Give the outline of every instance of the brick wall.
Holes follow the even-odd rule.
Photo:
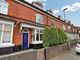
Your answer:
[[[55,21],[56,27],[63,29],[63,26],[62,21],[58,20]]]
[[[36,50],[26,50],[22,51],[10,54],[0,56],[0,60],[37,60],[37,54]]]
[[[39,14],[38,13],[42,15],[43,15],[44,19],[44,24],[47,25],[47,16],[43,14],[38,11],[23,5],[13,1],[14,0],[8,0],[9,6],[9,8],[8,15],[13,16],[19,18],[20,18],[34,22],[36,22],[36,18],[35,14]]]
[[[39,14],[43,15],[44,19],[44,25],[47,26],[51,26],[51,20],[53,19],[55,21],[56,27],[63,29],[63,22],[58,19],[54,18],[56,17],[51,17],[48,15],[47,14],[45,15],[46,14],[42,12],[42,13],[37,10],[35,10],[27,6],[21,5],[23,4],[18,3],[13,0],[8,0],[9,6],[9,8],[8,15],[11,16],[19,18],[21,18],[21,19],[22,21],[20,21],[20,19],[13,19],[18,22],[17,23],[24,21],[23,20],[31,21],[32,22],[36,22],[36,18],[35,14],[39,13]],[[14,39],[13,43],[17,45],[21,45],[22,43],[22,33],[20,31],[20,25],[16,25],[16,27],[14,27],[14,30],[13,41]],[[31,43],[32,39],[32,32],[30,28],[29,30],[29,43]],[[67,27],[67,24],[66,25]],[[75,31],[76,31],[76,30],[75,29]]]

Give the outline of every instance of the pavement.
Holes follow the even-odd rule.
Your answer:
[[[74,48],[69,51],[67,51],[54,57],[51,59],[49,60],[80,60],[80,55],[76,54],[75,48]]]

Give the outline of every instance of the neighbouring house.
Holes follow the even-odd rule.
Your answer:
[[[0,54],[11,53],[9,52],[17,51],[21,49],[31,48],[32,47],[36,46],[40,47],[42,44],[43,43],[42,38],[43,31],[45,28],[46,27],[54,26],[59,28],[64,29],[64,31],[68,33],[71,37],[69,38],[71,38],[75,37],[71,35],[76,35],[76,39],[80,39],[78,38],[77,38],[79,34],[77,28],[76,28],[72,25],[54,16],[50,13],[47,13],[49,12],[43,10],[43,7],[39,1],[39,4],[37,1],[36,5],[34,4],[36,3],[31,4],[23,0],[0,0]],[[36,6],[37,4],[39,5],[37,6]]]
[[[68,40],[72,40],[76,39],[74,40],[79,39],[79,33],[77,28],[74,28],[76,27],[72,24],[71,23],[70,21],[63,21],[63,30],[67,33],[68,39]]]

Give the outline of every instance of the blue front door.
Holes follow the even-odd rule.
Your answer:
[[[23,33],[22,37],[23,35],[22,42],[22,48],[24,49],[29,47],[28,42],[28,33],[27,32],[23,32]]]

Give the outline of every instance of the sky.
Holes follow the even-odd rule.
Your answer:
[[[52,15],[56,16],[61,15],[63,20],[64,18],[64,11],[65,11],[66,20],[69,21],[69,19],[72,23],[73,24],[76,26],[80,26],[80,0],[25,0],[30,3],[33,1],[39,1],[43,2],[44,8],[45,11],[51,9],[52,10],[54,14]],[[65,8],[67,10],[64,10]]]

